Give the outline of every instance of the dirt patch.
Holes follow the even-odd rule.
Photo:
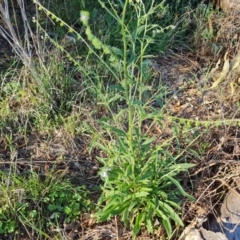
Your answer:
[[[28,169],[31,170],[32,165],[37,173],[44,175],[48,174],[49,170],[53,168],[57,171],[65,171],[66,175],[70,173],[74,175],[75,182],[79,184],[83,183],[89,185],[89,187],[95,185],[95,181],[91,180],[97,178],[96,174],[100,164],[95,160],[94,153],[91,155],[88,154],[88,146],[89,142],[81,136],[75,136],[74,138],[66,133],[60,130],[54,134],[47,134],[42,135],[37,133],[25,136],[21,136],[17,135],[13,137],[11,145],[16,151],[11,152],[5,136],[1,137],[0,140],[1,168],[6,171],[12,163],[13,161],[17,161],[17,165],[19,173],[26,173]]]

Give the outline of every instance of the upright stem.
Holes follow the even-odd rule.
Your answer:
[[[128,81],[127,64],[127,45],[125,21],[126,12],[128,4],[128,0],[127,0],[124,5],[122,16],[121,27],[122,38],[123,44],[123,55],[124,53],[123,60],[123,74],[125,89],[126,100],[129,101],[128,88]]]
[[[128,106],[128,129],[129,127],[128,134],[130,151],[132,152],[133,150],[132,138],[133,132],[133,116],[132,109],[131,94],[129,93],[128,76],[128,70],[127,66],[128,62],[127,55],[127,39],[126,32],[125,19],[129,0],[126,0],[124,5],[123,10],[121,22],[121,29],[123,45],[123,55],[124,53],[123,60],[123,74],[125,89],[125,95]]]

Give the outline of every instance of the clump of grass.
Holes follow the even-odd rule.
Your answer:
[[[1,170],[0,173],[0,185],[1,189],[0,193],[1,197],[0,216],[0,234],[5,235],[12,233],[17,233],[20,231],[24,231],[30,235],[33,234],[37,237],[48,237],[49,230],[57,228],[61,229],[64,223],[68,223],[78,220],[80,214],[89,212],[94,208],[88,196],[89,192],[84,186],[73,186],[69,179],[63,179],[60,174],[52,172],[45,176],[41,176],[32,170],[25,175],[17,174],[12,163],[9,174]]]

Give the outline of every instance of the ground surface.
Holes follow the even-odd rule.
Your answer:
[[[195,51],[181,50],[172,51],[159,56],[152,63],[153,69],[159,79],[170,88],[170,93],[166,100],[165,110],[166,114],[182,118],[198,120],[219,120],[240,119],[240,90],[238,78],[229,76],[227,81],[222,81],[216,88],[211,88],[221,75],[224,63],[224,56],[228,53],[229,61],[233,61],[240,51],[238,42],[233,43],[225,33],[240,36],[239,26],[240,20],[230,16],[222,18],[221,22],[216,22],[216,18],[208,22],[221,31],[214,43],[222,47],[221,52],[217,54],[203,42],[199,42]],[[239,171],[240,151],[240,131],[239,126],[231,126],[222,124],[218,127],[211,127],[207,129],[201,123],[198,130],[203,132],[201,137],[202,151],[201,159],[191,159],[197,166],[191,170],[189,180],[183,184],[190,189],[189,184],[193,187],[192,194],[197,199],[195,203],[186,202],[183,206],[183,219],[186,224],[190,223],[196,216],[207,215],[210,222],[212,217],[217,216],[223,195],[227,192],[230,187],[235,188]],[[39,174],[47,174],[49,170],[54,165],[58,171],[73,177],[77,184],[86,184],[90,189],[99,184],[100,180],[97,174],[100,165],[95,156],[101,153],[96,152],[91,155],[88,154],[89,139],[78,136],[67,135],[62,129],[49,133],[33,132],[23,136],[14,134],[13,143],[16,148],[14,157],[10,152],[4,135],[0,137],[0,169],[9,169],[12,157],[16,159],[20,173],[29,168],[29,159],[31,159],[31,164]],[[99,225],[89,214],[81,217],[80,221],[65,227],[64,232],[66,239],[130,239],[131,235],[118,219]],[[8,44],[0,37],[1,48],[0,53],[1,60],[0,65],[1,69],[5,68],[5,64],[12,61],[12,51]],[[164,129],[154,129],[163,135],[171,134],[171,123],[166,121]],[[142,232],[138,239],[160,239],[155,236],[150,236],[146,233]],[[211,75],[211,71],[216,65],[221,58],[221,66]],[[99,192],[93,192],[93,198],[97,196]],[[219,26],[225,26],[225,28],[219,29]]]

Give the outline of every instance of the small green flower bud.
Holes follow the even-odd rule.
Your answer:
[[[103,45],[102,47],[105,54],[110,54],[111,53],[111,49],[106,45]]]
[[[89,16],[89,12],[85,11],[81,11],[80,15],[80,19],[82,23],[86,26],[88,25]]]
[[[94,39],[92,41],[93,46],[97,49],[101,49],[102,45],[102,42],[96,37],[94,37]]]
[[[85,32],[87,36],[89,41],[92,41],[94,39],[94,35],[92,33],[90,28],[88,27],[87,27]]]

